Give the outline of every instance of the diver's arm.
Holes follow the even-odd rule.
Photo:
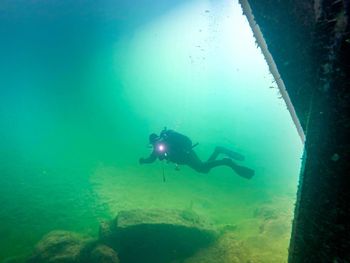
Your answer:
[[[140,158],[139,161],[140,164],[153,163],[155,160],[156,162],[157,157],[155,153],[153,152],[152,152],[149,157],[145,158]]]

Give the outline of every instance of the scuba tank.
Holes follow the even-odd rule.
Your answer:
[[[191,139],[188,137],[175,131],[164,128],[164,130],[160,133],[160,137],[162,141],[166,143],[171,147],[172,145],[178,149],[181,149],[186,152],[191,150],[194,147],[198,145],[198,143],[197,142],[194,146],[192,143]]]

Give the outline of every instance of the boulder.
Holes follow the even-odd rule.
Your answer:
[[[248,248],[240,241],[237,238],[235,233],[230,231],[225,231],[220,237],[207,248],[201,250],[193,256],[188,258],[183,261],[183,263],[213,263],[211,262],[220,263],[251,263],[260,262],[253,259]]]
[[[117,253],[111,248],[105,245],[100,245],[102,244],[98,245],[90,252],[90,260],[87,262],[92,263],[119,263],[119,259]]]
[[[133,210],[129,211],[121,211],[115,219],[108,224],[104,222],[100,228],[100,242],[103,242],[117,251],[121,262],[126,263],[137,263],[144,262],[161,263],[174,261],[184,259],[192,255],[200,249],[208,246],[215,240],[217,235],[213,228],[203,220],[195,213],[190,211],[174,210]]]
[[[71,232],[65,231],[53,231],[44,236],[43,239],[37,244],[33,253],[27,261],[27,263],[75,263],[79,262],[80,254],[84,247],[87,243],[89,239],[84,238],[77,234]]]

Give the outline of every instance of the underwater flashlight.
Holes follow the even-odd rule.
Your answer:
[[[158,147],[158,151],[162,152],[166,149],[165,148],[164,144],[159,144]]]

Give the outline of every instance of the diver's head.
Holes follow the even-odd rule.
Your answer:
[[[154,133],[153,133],[149,135],[149,143],[153,145],[154,144],[160,139],[158,135]]]

